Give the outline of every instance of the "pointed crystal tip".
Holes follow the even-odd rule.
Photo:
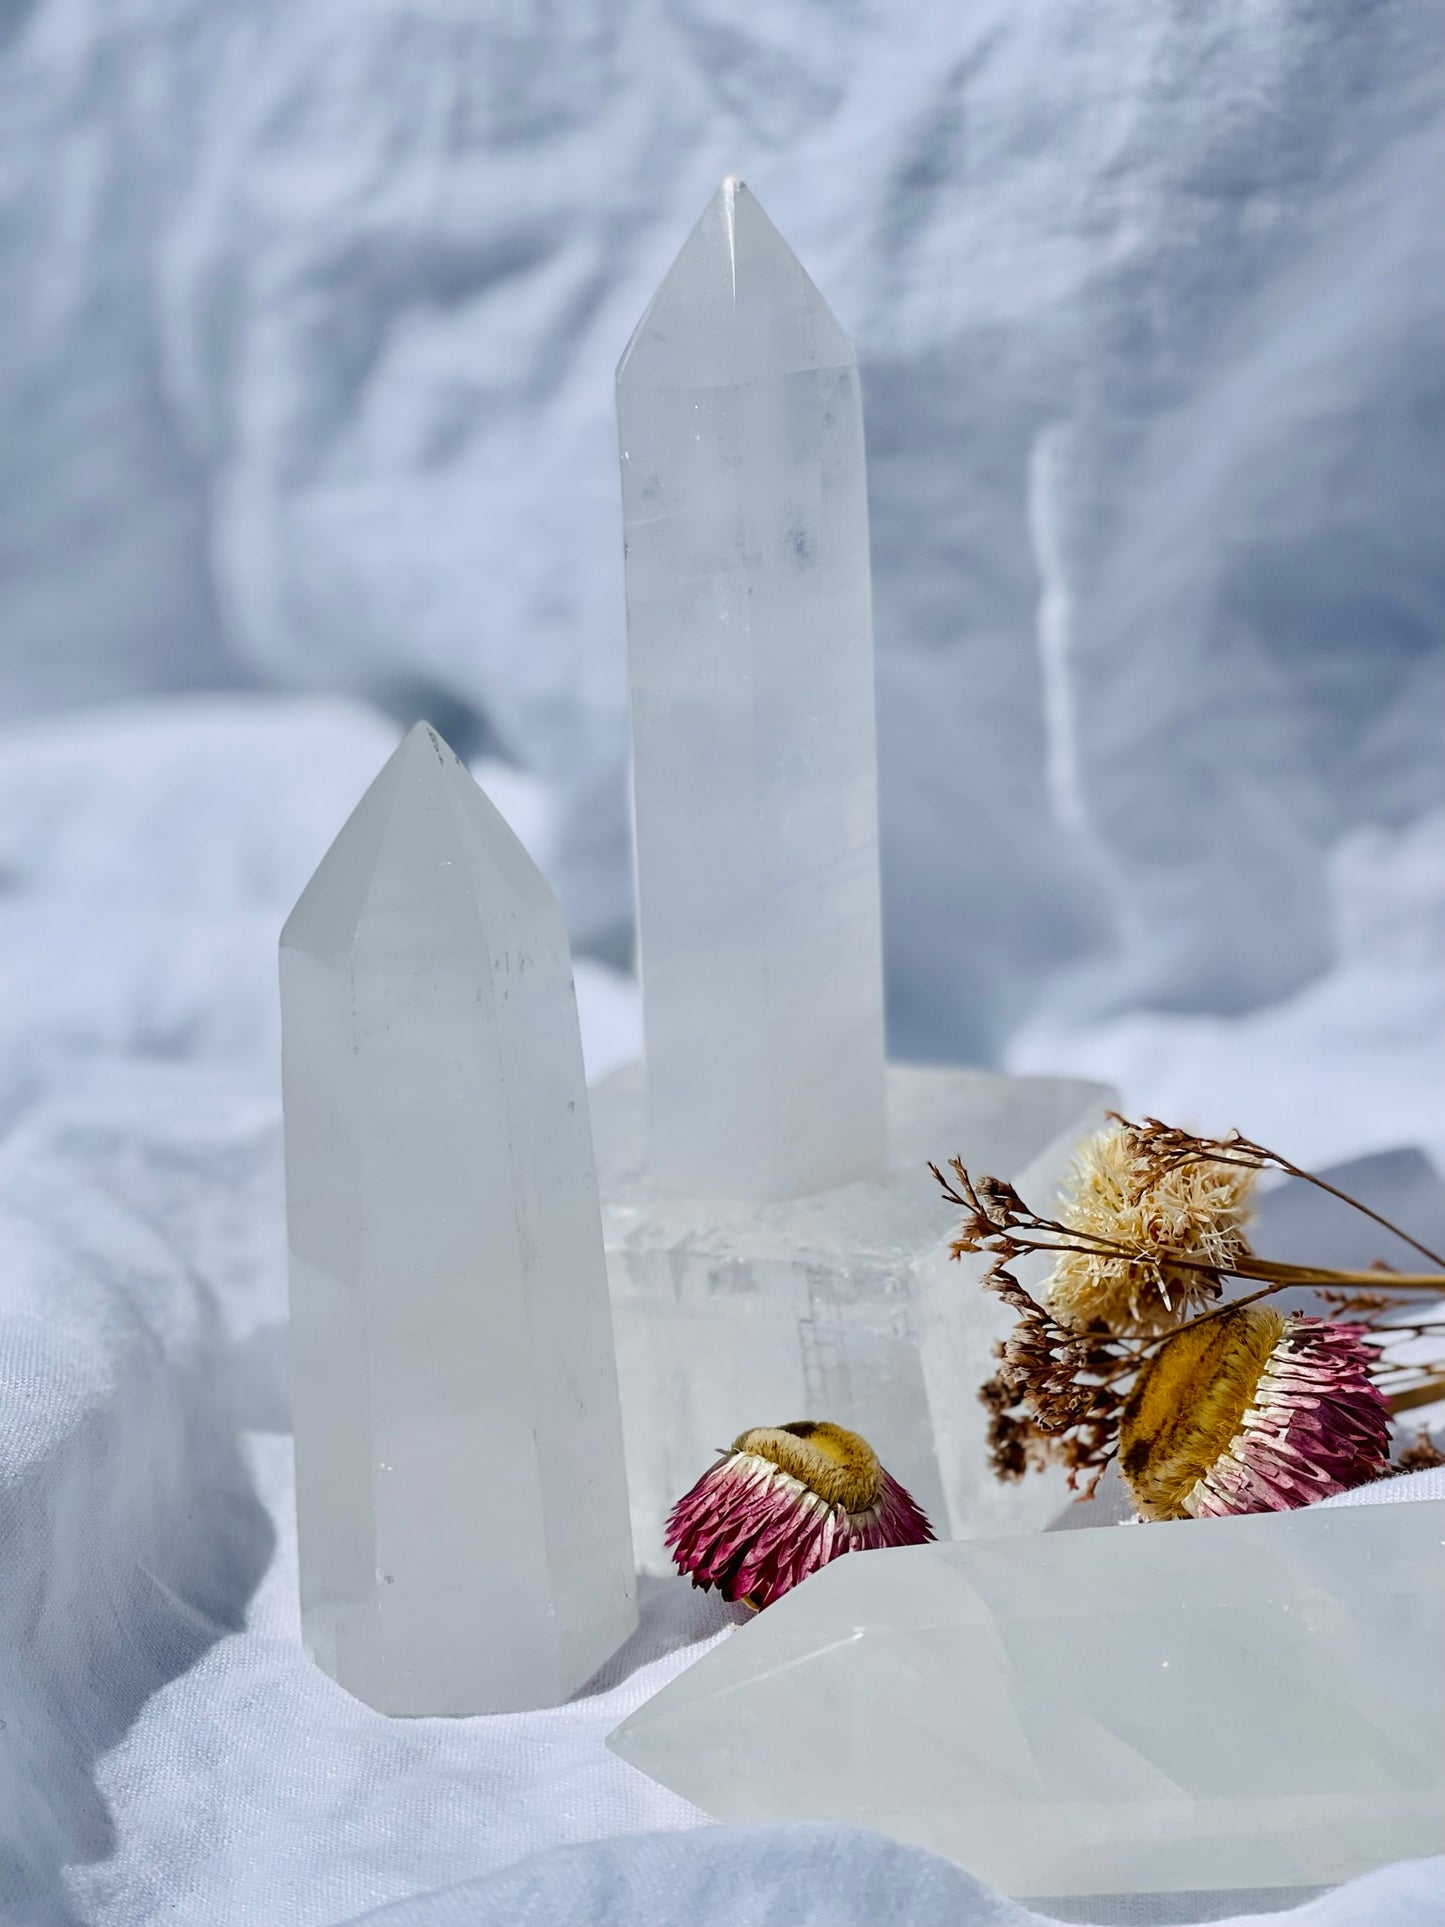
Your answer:
[[[616,375],[620,387],[722,386],[824,368],[852,367],[855,357],[845,334],[794,253],[740,176],[726,175],[661,284],[624,353]]]
[[[395,863],[397,846],[415,839],[429,866],[439,866],[453,890],[470,901],[475,915],[479,892],[492,904],[515,903],[559,926],[561,914],[552,892],[522,844],[449,745],[432,725],[421,720],[408,731],[338,834],[285,923],[280,938],[282,947],[337,955],[351,943],[371,901],[379,869]]]

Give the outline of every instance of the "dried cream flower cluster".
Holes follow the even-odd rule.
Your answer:
[[[1060,1252],[1042,1296],[1061,1321],[1083,1330],[1100,1321],[1113,1331],[1163,1332],[1217,1296],[1217,1274],[1234,1271],[1250,1248],[1244,1231],[1258,1174],[1254,1168],[1196,1161],[1160,1166],[1136,1126],[1118,1120],[1082,1145],[1064,1193],[1061,1223],[1080,1235],[1084,1245]],[[1108,1248],[1123,1246],[1151,1255],[1145,1261],[1121,1258]],[[1208,1269],[1179,1264],[1179,1253]]]

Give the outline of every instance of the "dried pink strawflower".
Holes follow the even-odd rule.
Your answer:
[[[805,1421],[747,1430],[672,1509],[665,1538],[680,1571],[691,1576],[694,1586],[718,1589],[724,1599],[760,1609],[777,1599],[809,1574],[847,1552],[923,1543],[935,1537],[927,1518],[904,1488],[882,1467],[871,1447],[857,1434],[827,1422]]]
[[[1120,1471],[1142,1517],[1161,1519],[1290,1509],[1384,1476],[1390,1444],[1387,1401],[1372,1377],[1377,1351],[1359,1326],[1302,1316],[1287,1316],[1257,1303],[1197,1321],[1168,1340],[1142,1371],[1123,1409],[1119,1435]]]

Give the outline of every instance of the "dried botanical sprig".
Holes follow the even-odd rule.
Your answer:
[[[981,1385],[978,1396],[987,1413],[986,1441],[991,1466],[1000,1481],[1020,1480],[1030,1471],[1040,1471],[1056,1460],[1058,1441],[1020,1404],[1015,1386],[999,1373]]]
[[[1006,1480],[1051,1463],[1063,1465],[1086,1496],[1122,1443],[1131,1463],[1120,1468],[1146,1518],[1294,1504],[1383,1472],[1388,1412],[1445,1399],[1445,1375],[1430,1374],[1386,1349],[1400,1340],[1445,1330],[1445,1318],[1396,1323],[1402,1293],[1424,1291],[1445,1299],[1445,1273],[1409,1274],[1280,1264],[1253,1253],[1243,1232],[1250,1186],[1267,1166],[1307,1179],[1352,1205],[1356,1201],[1250,1139],[1204,1139],[1147,1118],[1140,1126],[1118,1117],[1084,1150],[1058,1219],[1040,1216],[1004,1180],[972,1175],[958,1158],[932,1173],[961,1218],[952,1253],[982,1253],[993,1260],[982,1281],[1017,1312],[1016,1328],[998,1349],[999,1371],[982,1389],[994,1472]],[[1304,1286],[1326,1297],[1330,1318],[1284,1317],[1261,1302]],[[1054,1269],[1036,1299],[1008,1267],[1030,1252],[1051,1255]],[[1259,1290],[1223,1303],[1227,1279],[1257,1280]],[[1363,1205],[1367,1215],[1433,1258],[1428,1248]]]
[[[1427,1428],[1421,1427],[1412,1443],[1399,1453],[1391,1469],[1394,1473],[1405,1474],[1445,1466],[1445,1453],[1438,1448]]]
[[[1129,1125],[1138,1140],[1140,1154],[1162,1172],[1201,1162],[1258,1172],[1270,1168],[1307,1183],[1332,1196],[1384,1228],[1444,1270],[1445,1258],[1370,1206],[1267,1147],[1246,1138],[1236,1130],[1216,1139],[1202,1138],[1148,1116],[1141,1125]],[[1109,1114],[1120,1122],[1126,1122],[1115,1113]]]
[[[1013,1333],[995,1349],[1000,1369],[980,1390],[980,1398],[989,1412],[988,1439],[991,1463],[1000,1479],[1021,1478],[1026,1471],[1056,1462],[1068,1471],[1070,1485],[1087,1496],[1093,1492],[1115,1448],[1120,1398],[1114,1384],[1134,1363],[1105,1332],[1082,1332],[1064,1325],[997,1262],[984,1281],[1019,1315]]]
[[[1365,1272],[1283,1263],[1262,1258],[1240,1240],[1227,1255],[1223,1236],[1203,1248],[1169,1247],[1138,1242],[1129,1223],[1118,1226],[1117,1235],[1093,1225],[1045,1218],[1030,1209],[1012,1185],[992,1177],[972,1175],[956,1157],[949,1162],[950,1179],[932,1162],[928,1167],[947,1201],[963,1213],[949,1251],[955,1259],[971,1252],[992,1256],[996,1274],[1027,1253],[1070,1254],[1096,1260],[1106,1267],[1137,1268],[1153,1275],[1160,1300],[1166,1300],[1175,1274],[1190,1274],[1197,1299],[1219,1299],[1226,1275],[1263,1281],[1271,1292],[1304,1287],[1357,1287],[1394,1292],[1422,1290],[1445,1296],[1445,1272],[1410,1274],[1377,1268]],[[1136,1324],[1129,1317],[1131,1288],[1127,1283],[1106,1294],[1121,1333],[1159,1330],[1160,1321],[1147,1306]],[[1214,1141],[1190,1140],[1202,1146]]]
[[[1391,1385],[1389,1396],[1390,1409],[1395,1413],[1413,1410],[1445,1401],[1445,1376],[1436,1374],[1423,1378],[1417,1378],[1408,1384]]]
[[[1317,1291],[1317,1296],[1329,1309],[1331,1316],[1340,1319],[1358,1318],[1369,1320],[1385,1312],[1395,1309],[1399,1301],[1387,1292],[1376,1290],[1339,1290],[1321,1287]]]

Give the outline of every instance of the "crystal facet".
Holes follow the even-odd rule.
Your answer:
[[[949,1262],[947,1245],[955,1225],[926,1164],[959,1153],[973,1168],[1011,1179],[1040,1202],[1052,1196],[1080,1137],[1100,1124],[1115,1095],[1107,1087],[1073,1080],[1014,1078],[976,1071],[893,1066],[888,1073],[890,1159],[887,1176],[788,1201],[754,1203],[657,1197],[647,1187],[641,1081],[635,1068],[617,1073],[591,1093],[636,1544],[643,1569],[669,1569],[662,1529],[669,1510],[725,1446],[747,1426],[824,1419],[860,1432],[942,1532],[958,1536],[1044,1525],[1068,1501],[1060,1476],[1001,1486],[988,1470],[979,1386],[994,1370],[993,1345],[1012,1327],[1011,1313],[977,1285],[983,1261]]]
[[[1445,1837],[1445,1672],[1439,1664],[1439,1628],[1445,1603],[1445,1502],[1425,1500],[860,1553],[823,1569],[708,1654],[621,1725],[608,1742],[632,1764],[726,1822],[826,1820],[865,1824],[948,1856],[1017,1897],[1318,1885],[1336,1882],[1386,1860],[1436,1851]]]
[[[636,1624],[618,1399],[570,956],[559,908],[530,858],[436,732],[419,724],[394,754],[348,820],[289,918],[282,937],[283,1060],[295,1439],[304,1638],[317,1663],[356,1696],[386,1713],[460,1715],[554,1704],[580,1685]]]
[[[728,179],[704,213],[638,327],[618,369],[640,931],[652,1182],[690,1197],[785,1198],[883,1173],[883,1027],[870,580],[863,433],[855,356],[796,257],[742,182]]]

